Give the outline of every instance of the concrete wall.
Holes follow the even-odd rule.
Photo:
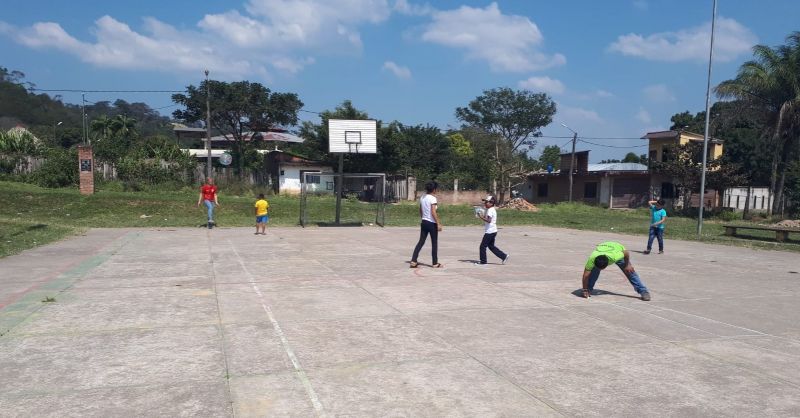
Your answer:
[[[736,210],[744,210],[747,197],[747,187],[737,187],[725,190],[722,201],[722,206],[728,208],[732,208]],[[750,210],[768,210],[771,206],[772,199],[770,198],[769,187],[752,187],[750,194]]]
[[[324,173],[330,173],[331,171],[330,167],[322,166],[291,166],[281,165],[279,175],[279,189],[281,194],[300,194],[301,190],[301,186],[300,171],[320,171]]]
[[[487,196],[488,192],[478,191],[439,191],[436,195],[438,202],[442,204],[466,204],[477,205],[481,204],[481,200]],[[416,191],[416,199],[419,199],[424,193],[424,191]]]

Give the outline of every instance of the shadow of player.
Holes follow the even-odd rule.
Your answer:
[[[591,296],[596,296],[609,295],[623,297],[627,298],[640,299],[640,296],[634,296],[625,294],[621,294],[613,292],[602,290],[596,289],[592,291]],[[583,298],[582,293],[582,289],[577,289],[570,293],[577,297]]]

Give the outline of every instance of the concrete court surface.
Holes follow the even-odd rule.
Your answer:
[[[633,253],[633,262],[652,294],[652,302],[641,301],[614,265],[601,275],[597,295],[588,300],[576,297],[582,266],[595,243],[615,238],[634,251],[642,249],[647,238],[539,227],[502,227],[496,243],[512,255],[507,265],[473,266],[483,228],[470,228],[447,228],[440,236],[441,269],[409,269],[407,262],[418,235],[417,228],[269,228],[267,236],[254,236],[251,229],[102,229],[0,260],[0,416],[204,416],[371,416],[509,416],[800,416],[800,256],[796,253],[757,250],[669,240],[665,255]],[[430,263],[430,243],[423,250],[420,262]]]

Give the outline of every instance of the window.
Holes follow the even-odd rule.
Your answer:
[[[548,195],[548,183],[539,183],[537,186],[537,196],[540,197],[547,197]]]
[[[597,198],[597,186],[598,186],[597,182],[586,182],[588,183],[584,183],[584,198],[591,199]]]
[[[308,182],[314,184],[320,184],[321,182],[321,177],[318,175],[308,175],[307,178]]]
[[[649,153],[648,161],[648,165],[649,167],[652,163],[657,161],[657,150],[650,150]]]
[[[666,198],[670,199],[676,197],[675,188],[672,183],[666,182],[662,182],[661,187],[661,191],[660,198]]]
[[[662,157],[661,161],[664,162],[668,162],[674,159],[671,154],[671,152],[670,147],[666,146],[665,145],[662,149]]]

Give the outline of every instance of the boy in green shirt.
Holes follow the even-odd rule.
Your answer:
[[[650,301],[651,297],[647,288],[641,281],[638,275],[635,271],[630,261],[630,255],[623,245],[617,242],[609,241],[598,244],[591,254],[585,266],[582,278],[582,297],[589,298],[599,277],[600,272],[610,264],[616,264],[623,272],[631,284],[644,301]]]

